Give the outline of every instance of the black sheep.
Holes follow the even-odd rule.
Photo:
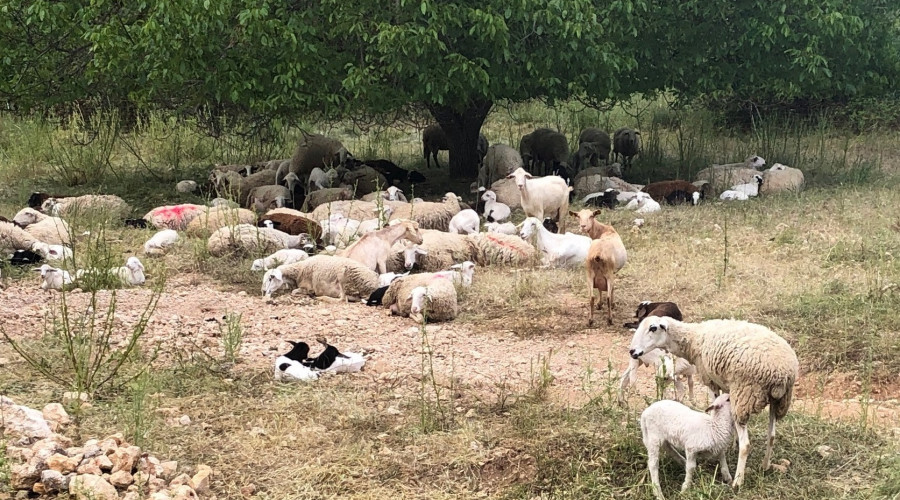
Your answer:
[[[389,286],[385,286],[376,289],[371,293],[366,302],[366,306],[377,306],[382,305],[382,301],[385,294]]]

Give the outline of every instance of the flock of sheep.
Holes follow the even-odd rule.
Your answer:
[[[304,135],[292,158],[249,165],[215,166],[204,187],[219,195],[207,205],[181,204],[158,207],[128,224],[152,226],[158,230],[143,246],[146,257],[162,257],[186,236],[205,238],[210,256],[262,256],[251,263],[251,270],[262,272],[262,292],[267,298],[286,288],[319,297],[383,307],[419,322],[453,320],[459,312],[457,288],[472,285],[477,266],[498,265],[585,268],[589,297],[589,326],[606,298],[608,324],[612,324],[615,274],[627,263],[627,251],[617,229],[596,219],[600,209],[568,210],[574,198],[585,204],[614,210],[619,203],[638,213],[653,213],[664,205],[695,204],[712,197],[734,200],[804,187],[802,172],[779,164],[760,172],[766,161],[755,155],[740,163],[713,166],[700,172],[694,181],[674,179],[641,186],[627,183],[620,177],[641,149],[639,131],[619,129],[612,138],[600,129],[588,128],[581,133],[577,150],[570,152],[563,134],[542,128],[522,137],[519,148],[479,141],[480,174],[472,189],[479,199],[470,207],[451,191],[435,202],[407,198],[399,186],[426,180],[419,172],[405,170],[386,160],[357,160],[338,140],[320,135]],[[662,499],[657,470],[660,447],[683,449],[687,475],[683,488],[688,488],[698,455],[718,459],[723,480],[732,481],[724,454],[737,430],[739,455],[733,486],[740,486],[749,452],[748,417],[769,406],[770,420],[764,469],[770,465],[775,422],[787,413],[799,367],[795,353],[781,337],[763,326],[728,319],[686,324],[676,304],[644,302],[638,306],[630,350],[632,361],[620,379],[620,401],[641,365],[655,366],[661,375],[675,382],[675,399],[683,397],[682,377],[687,379],[692,397],[694,375],[718,395],[706,415],[673,401],[654,402],[640,417],[655,494]],[[73,267],[68,214],[100,211],[107,216],[126,218],[132,209],[121,199],[110,195],[62,197],[36,193],[12,221],[0,220],[0,250],[15,251],[28,262],[56,260]],[[98,270],[69,271],[46,264],[39,268],[44,289],[71,287]],[[135,255],[123,267],[103,271],[119,277],[124,286],[143,285],[144,267]],[[428,165],[448,144],[439,125],[424,129],[423,152]],[[305,373],[305,359],[276,361],[276,376],[304,380],[316,378]],[[178,182],[177,192],[190,192],[201,188],[195,180]],[[569,216],[576,218],[581,234],[565,232]],[[518,226],[509,219],[520,210],[525,219]],[[613,155],[623,163],[609,163]]]

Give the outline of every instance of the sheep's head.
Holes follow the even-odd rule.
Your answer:
[[[766,162],[763,158],[757,155],[751,155],[745,160],[745,164],[750,168],[758,169],[764,166]]]
[[[15,224],[20,227],[24,227],[38,222],[46,217],[45,215],[31,208],[22,208],[14,217],[12,221]]]
[[[400,199],[399,197],[402,192],[400,189],[394,186],[391,186],[386,189],[387,195],[387,201],[399,201]]]
[[[527,217],[523,222],[520,229],[519,233],[520,237],[527,240],[531,238],[538,231],[538,227],[541,226],[541,222],[537,218],[531,217]]]
[[[264,270],[265,266],[264,259],[260,258],[261,259],[256,259],[252,262],[251,267],[251,271],[255,271]]]
[[[404,248],[403,252],[405,269],[410,270],[414,267],[417,261],[417,257],[421,255],[423,256],[428,254],[427,250],[423,249],[417,244],[407,243]]]
[[[310,349],[308,345],[304,342],[287,341],[292,345],[291,350],[283,355],[289,359],[300,362],[305,361],[308,357]]]
[[[464,286],[469,286],[472,284],[474,276],[475,268],[476,267],[474,263],[470,261],[464,261],[463,263],[451,265],[450,268],[456,270],[460,273],[462,284]]]
[[[292,191],[294,190],[294,186],[300,183],[300,178],[293,172],[289,172],[282,180],[282,185],[286,186]]]
[[[507,178],[514,178],[517,186],[521,190],[526,188],[527,179],[531,179],[534,177],[523,168],[520,167],[512,173],[507,176]]]
[[[497,198],[496,193],[491,190],[486,190],[481,197],[482,200],[486,202],[496,202]]]
[[[276,291],[280,289],[284,285],[284,281],[282,271],[278,268],[268,270],[263,277],[262,290],[263,295],[267,297],[271,296]]]
[[[452,192],[447,192],[442,198],[442,202],[445,202],[452,201],[458,204],[459,201],[462,201],[462,198],[456,195]]]
[[[655,316],[647,316],[640,324],[635,332],[630,345],[629,353],[633,359],[637,359],[641,356],[650,351],[657,348],[664,348],[668,343],[668,337],[669,319]]]
[[[128,269],[133,273],[142,272],[145,270],[143,265],[137,257],[132,256],[127,259],[125,266]]]
[[[425,308],[427,304],[427,301],[432,299],[430,292],[427,287],[420,287],[413,288],[408,298],[411,299],[410,317],[417,321],[421,322],[424,318]]]
[[[714,415],[721,415],[727,418],[732,418],[731,415],[730,394],[724,393],[718,396],[705,411],[707,413],[711,413]]]
[[[698,204],[702,197],[702,193],[699,191],[694,191],[691,195],[692,199],[692,203],[693,205],[697,205]]]

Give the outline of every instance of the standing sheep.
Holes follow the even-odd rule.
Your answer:
[[[603,292],[608,293],[606,298],[608,315],[607,325],[612,325],[612,311],[614,299],[613,275],[627,263],[627,253],[620,236],[613,227],[596,222],[589,210],[582,210],[579,219],[589,219],[587,231],[585,228],[585,222],[582,222],[582,229],[586,230],[593,239],[597,234],[597,238],[592,240],[586,260],[586,267],[590,300],[588,326],[593,326],[595,300],[594,289],[598,290],[600,300],[598,304],[598,309],[602,307]]]
[[[583,130],[579,136],[579,147],[577,151],[573,153],[570,162],[573,168],[574,173],[577,174],[588,166],[597,167],[600,159],[602,159],[604,163],[608,163],[611,147],[611,140],[609,135],[604,131],[598,128],[592,127],[588,127]]]
[[[294,173],[302,180],[308,179],[313,169],[317,167],[324,169],[329,166],[335,166],[344,165],[349,157],[353,157],[339,140],[317,134],[304,134],[296,148],[289,164],[282,164],[276,173],[276,184],[281,184],[285,176],[290,172]]]
[[[426,167],[431,169],[430,160],[432,156],[436,167],[440,167],[438,160],[438,151],[449,151],[450,147],[449,140],[440,124],[433,124],[426,127],[423,131],[422,139],[423,147],[423,155],[426,162]],[[476,149],[478,157],[479,164],[483,162],[486,153],[489,148],[487,139],[483,134],[479,133]]]
[[[568,163],[570,155],[567,139],[562,133],[551,131],[533,137],[531,143],[531,152],[534,164],[533,171],[538,172],[538,165],[542,165],[540,171],[545,175],[558,175],[566,180],[571,177]]]
[[[478,187],[489,187],[493,182],[506,177],[517,169],[523,167],[524,163],[518,151],[507,145],[503,144],[495,144],[488,148],[483,165],[479,170],[478,183]]]
[[[520,194],[520,202],[527,217],[534,217],[542,221],[545,215],[552,217],[559,222],[559,234],[565,233],[565,216],[568,211],[568,200],[570,189],[563,179],[557,176],[534,177],[523,169],[519,168],[508,177],[514,178]]]
[[[615,130],[613,141],[614,146],[613,151],[616,161],[618,161],[618,157],[622,155],[622,164],[623,168],[631,166],[633,161],[633,157],[637,155],[640,151],[640,132],[626,127]]]
[[[523,167],[527,170],[531,170],[535,166],[533,149],[535,142],[544,136],[556,132],[548,128],[538,128],[528,134],[523,135],[519,143],[519,151],[524,164]]]
[[[750,450],[747,424],[751,415],[769,407],[769,421],[766,453],[763,462],[764,471],[770,467],[776,421],[786,416],[791,403],[794,383],[799,375],[799,362],[794,351],[784,339],[764,326],[737,320],[711,320],[698,323],[685,323],[667,317],[649,316],[642,321],[632,339],[629,351],[632,358],[638,358],[653,349],[661,348],[693,364],[702,380],[713,389],[731,392],[734,418],[738,436],[739,456],[733,486],[738,487],[742,484],[747,460]]]

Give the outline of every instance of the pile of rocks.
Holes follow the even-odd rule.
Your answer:
[[[101,440],[91,439],[76,447],[70,439],[56,432],[71,420],[61,404],[55,403],[48,404],[42,412],[16,404],[8,398],[0,396],[0,426],[7,441],[6,454],[12,465],[10,469],[10,486],[15,490],[46,494],[67,492],[76,499],[111,500],[125,499],[184,500],[209,497],[210,466],[198,465],[192,476],[178,472],[178,463],[174,461],[162,461],[125,441],[120,432]]]

